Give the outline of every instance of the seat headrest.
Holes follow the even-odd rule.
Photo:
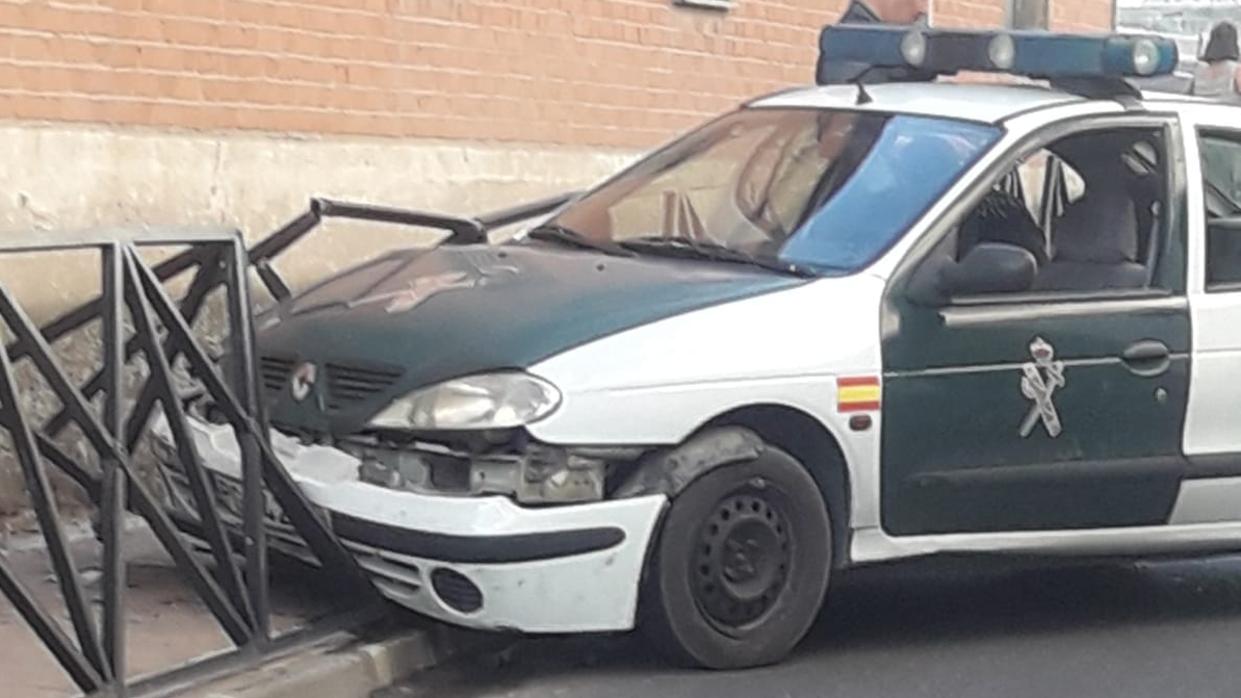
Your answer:
[[[1055,226],[1053,241],[1053,258],[1057,260],[1100,263],[1138,262],[1139,246],[1139,235],[1135,202],[1121,185],[1102,185],[1089,189],[1083,198],[1069,206]]]

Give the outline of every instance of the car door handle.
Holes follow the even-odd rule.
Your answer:
[[[1145,340],[1134,343],[1125,349],[1121,357],[1127,368],[1134,374],[1146,377],[1159,375],[1167,371],[1171,363],[1171,353],[1166,344],[1157,340]]]

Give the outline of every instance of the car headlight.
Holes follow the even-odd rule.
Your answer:
[[[382,428],[426,430],[476,430],[513,428],[531,423],[547,416],[559,406],[561,395],[553,385],[537,377],[519,372],[505,372],[459,378],[416,391],[395,401],[370,421],[370,426]]]

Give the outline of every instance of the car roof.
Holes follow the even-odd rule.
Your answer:
[[[1088,99],[1038,84],[1000,84],[933,82],[898,83],[867,85],[865,89],[871,100],[867,103],[858,105],[858,87],[854,85],[832,85],[795,88],[753,100],[747,106],[755,108],[834,108],[948,117],[994,124],[1022,113],[1073,103],[1088,103]]]

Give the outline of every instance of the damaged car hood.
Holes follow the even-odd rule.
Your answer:
[[[331,278],[259,317],[260,370],[271,419],[275,424],[300,430],[348,433],[362,429],[368,419],[401,394],[448,379],[488,371],[525,368],[564,351],[614,333],[679,314],[805,283],[803,279],[735,265],[647,256],[618,257],[535,244],[445,247],[429,251],[411,250],[389,254]],[[667,351],[697,351],[710,349],[678,346]]]

